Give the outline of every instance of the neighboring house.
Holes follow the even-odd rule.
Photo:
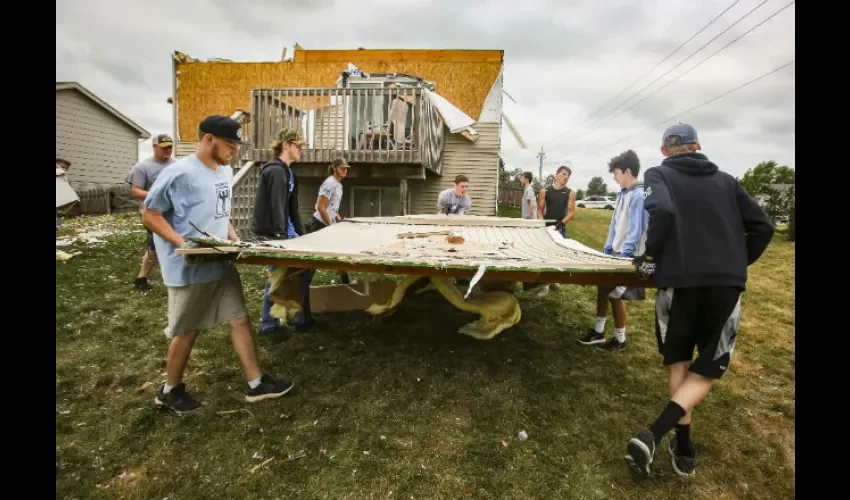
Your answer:
[[[67,173],[76,190],[85,185],[120,184],[124,182],[128,171],[139,159],[139,141],[150,138],[149,132],[76,82],[56,82],[56,156],[69,160],[72,165]]]
[[[195,151],[198,122],[209,114],[231,115],[239,110],[250,111],[250,122],[245,126],[243,137],[253,143],[242,151],[244,166],[238,169],[234,182],[234,225],[242,232],[250,225],[258,168],[270,155],[269,147],[274,133],[283,126],[300,127],[308,141],[301,160],[292,167],[300,179],[299,202],[303,218],[311,217],[319,185],[327,175],[327,164],[340,155],[354,165],[346,179],[341,213],[344,217],[436,213],[437,193],[452,186],[455,175],[468,175],[474,215],[496,215],[499,155],[501,146],[503,50],[306,50],[296,49],[293,59],[277,62],[245,63],[219,60],[199,61],[176,51],[173,55],[174,94],[170,100],[174,107],[176,157]]]

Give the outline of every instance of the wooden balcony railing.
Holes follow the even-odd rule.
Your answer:
[[[305,163],[329,163],[340,156],[351,162],[363,162],[391,164],[420,164],[440,175],[445,132],[442,120],[421,88],[392,87],[388,88],[318,88],[253,89],[250,134],[250,145],[245,153],[244,159],[266,161],[272,157],[271,146],[277,133],[284,127],[299,129],[306,139],[300,162]]]

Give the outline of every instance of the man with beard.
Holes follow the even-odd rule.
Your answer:
[[[155,405],[182,413],[196,410],[201,405],[187,390],[181,379],[199,332],[225,320],[230,323],[232,344],[248,382],[245,399],[250,402],[279,397],[290,391],[295,384],[286,380],[278,381],[262,373],[258,364],[242,284],[237,268],[231,260],[188,264],[183,256],[175,253],[176,248],[192,247],[187,238],[202,235],[193,226],[218,237],[238,241],[238,237],[230,221],[232,190],[232,169],[229,164],[241,144],[241,125],[227,116],[212,115],[199,124],[199,142],[197,152],[178,161],[162,172],[144,200],[143,224],[154,233],[154,242],[164,281],[168,289],[168,325],[164,333],[170,341],[166,367],[166,382],[156,392]]]

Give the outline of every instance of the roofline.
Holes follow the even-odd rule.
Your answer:
[[[148,139],[152,136],[147,130],[114,108],[77,82],[60,82],[56,81],[56,91],[73,89],[77,90],[111,113],[129,126],[137,131],[142,139]]]
[[[371,49],[360,48],[348,49],[307,49],[296,47],[290,59],[282,60],[252,61],[237,61],[229,59],[216,58],[202,59],[195,58],[177,50],[172,51],[172,57],[178,64],[193,63],[216,64],[247,64],[270,63],[305,63],[304,57],[316,56],[323,62],[340,62],[357,54],[384,55],[407,54],[416,54],[439,53],[453,55],[466,55],[479,54],[485,57],[480,60],[474,58],[470,59],[464,58],[464,62],[498,62],[490,59],[498,53],[498,61],[504,65],[505,49],[482,49],[430,48],[408,49],[375,48]],[[346,55],[338,60],[334,58],[326,59],[333,54]],[[440,59],[444,62],[458,62],[451,59]]]

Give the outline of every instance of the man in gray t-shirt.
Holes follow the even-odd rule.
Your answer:
[[[454,181],[454,187],[440,192],[437,202],[437,207],[440,214],[454,214],[461,215],[470,211],[472,203],[470,197],[466,194],[469,184],[469,179],[464,175],[458,175]]]
[[[126,181],[131,187],[131,195],[140,201],[140,215],[144,210],[143,203],[150,189],[163,169],[174,162],[172,157],[173,147],[173,140],[166,134],[159,134],[153,138],[153,156],[137,163],[128,174]],[[143,257],[140,272],[135,281],[135,288],[144,291],[152,290],[147,281],[147,277],[156,261],[156,256],[152,233],[146,229],[148,234],[147,249]]]
[[[533,174],[528,171],[522,173],[520,179],[523,191],[523,194],[521,204],[521,217],[524,219],[535,219],[537,212],[537,196],[531,184],[533,180]]]
[[[346,178],[350,166],[344,158],[336,158],[329,167],[330,174],[320,186],[318,194],[312,221],[308,225],[307,230],[309,234],[341,221],[342,219],[339,213],[343,192],[342,180]],[[344,285],[350,283],[350,279],[346,271],[341,271],[337,274]]]
[[[341,182],[346,176],[348,171],[349,166],[342,158],[339,165],[332,165],[332,175],[328,176],[320,186],[313,216],[317,221],[326,226],[337,223],[341,219],[339,215],[339,211],[343,194],[343,186]]]

